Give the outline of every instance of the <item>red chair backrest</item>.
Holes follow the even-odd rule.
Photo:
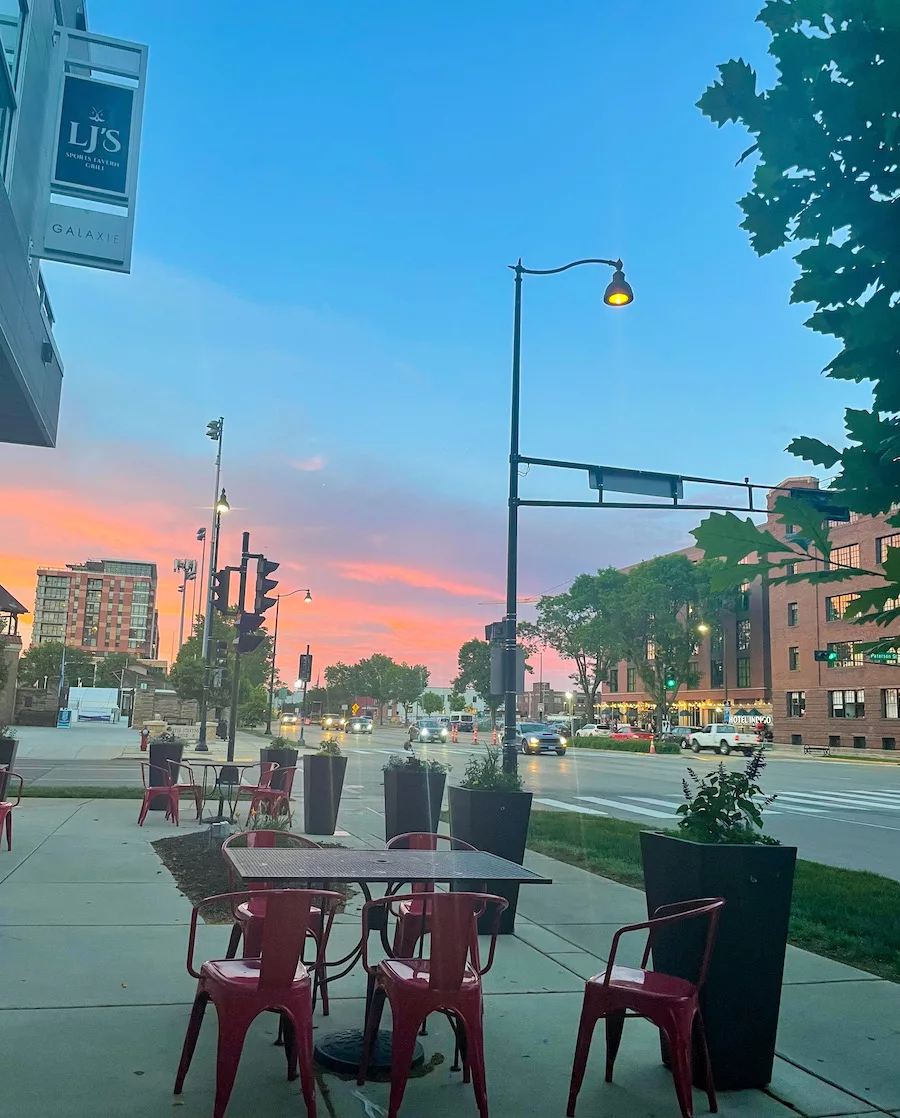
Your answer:
[[[277,787],[285,796],[289,797],[291,793],[293,781],[297,768],[294,767],[279,768],[278,775]]]
[[[708,917],[706,936],[698,974],[694,983],[699,990],[704,984],[715,942],[721,911],[726,902],[723,898],[701,898],[672,903],[656,909],[652,918],[646,922],[649,932],[642,967],[646,967],[655,932],[663,927],[703,917]]]
[[[149,762],[141,762],[141,768],[142,782],[145,789],[156,788],[168,788],[173,786],[172,772],[170,766],[166,764],[162,766],[151,766]],[[161,773],[163,777],[163,784],[157,784],[151,783],[157,773]]]
[[[305,890],[267,890],[265,900],[265,919],[262,936],[259,990],[282,988],[290,985],[294,979],[306,935],[310,925],[310,912],[315,894]]]
[[[273,830],[259,829],[236,833],[222,842],[222,850],[226,865],[230,890],[236,886],[237,878],[230,861],[225,854],[228,847],[232,845],[254,848],[273,848],[279,844],[287,848],[319,848],[319,844],[308,838],[288,832]],[[257,915],[265,915],[266,910],[264,898],[255,898],[249,902],[251,912]],[[247,882],[248,886],[255,890],[268,890],[268,885],[264,882]]]
[[[487,894],[448,892],[433,894],[428,901],[431,917],[431,939],[429,961],[429,988],[434,991],[457,991],[461,986],[467,963],[471,961],[474,968],[481,973],[476,940],[472,934],[478,918],[488,905],[496,905],[498,922],[500,913],[507,903],[503,899]],[[492,940],[488,969],[492,963],[496,933],[495,929]]]

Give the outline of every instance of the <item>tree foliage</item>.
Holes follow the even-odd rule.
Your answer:
[[[499,706],[504,702],[504,694],[491,693],[491,646],[489,641],[473,638],[462,645],[458,652],[458,676],[451,682],[455,693],[461,693],[470,688],[488,705],[493,723]]]
[[[434,692],[426,691],[419,697],[419,704],[428,716],[444,711],[444,700],[442,696]]]
[[[43,685],[46,676],[50,688],[56,686],[59,682],[62,664],[63,641],[46,641],[31,646],[19,659],[18,681],[21,686]],[[65,645],[65,685],[72,687],[77,686],[80,679],[82,686],[92,686],[94,662],[90,654],[77,647]]]
[[[525,641],[551,648],[563,658],[574,663],[576,672],[570,677],[587,697],[589,714],[593,712],[598,689],[620,657],[621,641],[617,627],[613,622],[613,602],[627,579],[625,574],[613,568],[607,568],[594,575],[582,574],[575,579],[567,593],[542,597],[537,604],[537,622],[519,624],[519,634]]]
[[[409,665],[404,662],[399,664],[386,654],[376,653],[353,664],[337,663],[325,668],[325,678],[328,689],[328,703],[333,706],[351,702],[352,698],[367,696],[375,700],[379,707],[392,700],[402,703],[408,715],[409,708],[418,700],[428,683],[429,671],[424,665]]]
[[[200,699],[203,685],[204,671],[202,652],[202,620],[198,620],[192,635],[182,646],[170,672],[171,685],[182,699]],[[226,641],[227,655],[221,686],[209,688],[208,700],[211,706],[220,707],[230,704],[231,682],[233,675],[235,626],[233,620],[214,611],[212,615],[210,637],[214,654],[216,641]],[[267,689],[270,676],[272,648],[270,636],[263,630],[263,641],[254,651],[241,656],[241,684]],[[210,684],[214,679],[214,666],[210,671]]]
[[[760,89],[756,73],[740,59],[719,66],[719,79],[703,94],[698,106],[715,124],[743,123],[755,141],[745,154],[757,157],[751,189],[740,202],[751,244],[760,256],[790,244],[801,271],[791,293],[791,301],[814,304],[807,327],[838,339],[840,350],[824,371],[831,378],[872,384],[873,408],[845,410],[846,445],[840,449],[808,435],[794,439],[787,449],[802,459],[836,472],[831,483],[835,502],[863,515],[888,514],[888,524],[900,527],[900,377],[896,376],[900,351],[900,220],[900,6],[893,0],[768,0],[758,18],[773,35],[769,48],[780,74],[773,89]],[[787,547],[747,521],[713,515],[695,534],[708,553],[722,556],[733,580],[738,559],[757,554],[757,573],[775,571],[800,552],[825,557],[829,549],[823,515],[806,524],[810,547]],[[866,600],[863,621],[890,624],[883,602],[900,596],[900,584],[888,562],[877,574],[888,584]],[[775,577],[837,581],[843,575],[806,562],[799,575]],[[779,500],[785,523],[802,524],[802,510],[787,496]]]

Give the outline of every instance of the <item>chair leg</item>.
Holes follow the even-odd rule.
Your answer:
[[[284,1046],[288,1069],[288,1080],[293,1082],[298,1076],[298,1053],[297,1049],[298,1043],[296,1029],[292,1017],[286,1013],[280,1013],[280,1019],[284,1040]]]
[[[583,1081],[597,1016],[585,1001],[582,1010],[578,1031],[570,1085],[567,1113],[567,1118],[574,1118],[577,1098]]]
[[[471,1014],[458,1014],[465,1035],[466,1053],[464,1068],[464,1083],[467,1079],[466,1072],[471,1070],[471,1076],[480,1118],[488,1118],[488,1108],[484,1054],[482,1009],[479,1005]]]
[[[358,1073],[357,1086],[365,1085],[368,1066],[371,1060],[373,1048],[380,1024],[386,998],[384,990],[376,985],[370,1006],[365,1028],[362,1056]]]
[[[695,1017],[694,1026],[698,1040],[698,1047],[704,1061],[705,1086],[711,1113],[718,1113],[718,1108],[712,1069],[702,1016],[699,1011]]]
[[[243,934],[242,927],[238,922],[235,922],[232,929],[226,954],[226,959],[232,959],[236,957],[238,948]]]
[[[179,826],[179,801],[177,793],[173,793],[171,797],[171,804],[172,816],[176,826]]]
[[[198,991],[193,1004],[183,1047],[181,1058],[177,1072],[174,1093],[178,1096],[182,1091],[184,1081],[190,1065],[199,1035],[205,1010],[209,1000],[207,993]]]
[[[202,792],[198,787],[194,792],[194,796],[196,807],[196,821],[200,822],[202,815]]]
[[[692,1073],[691,1030],[689,1024],[686,1030],[680,1027],[682,1023],[677,1020],[672,1020],[664,1027],[669,1043],[672,1072],[676,1094],[683,1118],[693,1118]]]
[[[139,813],[138,824],[139,826],[143,826],[145,820],[149,809],[150,798],[149,794],[145,792],[141,808]]]
[[[219,1031],[217,1052],[216,1087],[213,1118],[223,1118],[231,1095],[241,1055],[246,1033],[253,1018],[238,1013],[223,1011],[217,1006]]]
[[[302,1013],[291,1016],[290,1026],[294,1029],[296,1048],[295,1047],[301,1081],[301,1087],[306,1105],[308,1118],[316,1118],[317,1111],[315,1091],[316,1085],[313,1062],[313,1034],[311,1006],[307,1006]]]
[[[605,1019],[606,1038],[607,1046],[605,1079],[609,1084],[613,1079],[613,1069],[615,1060],[619,1047],[625,1021],[625,1012],[610,1013]]]
[[[6,814],[5,826],[8,851],[11,851],[12,845],[13,819],[13,813],[11,809]]]
[[[394,1013],[392,1036],[391,1083],[387,1118],[397,1118],[409,1076],[421,1020],[411,1017],[404,1018]],[[475,1043],[471,1043],[473,1070],[476,1080],[476,1095],[478,1081],[475,1069]],[[482,1118],[487,1117],[482,1111]]]

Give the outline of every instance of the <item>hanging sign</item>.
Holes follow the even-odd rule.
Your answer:
[[[134,110],[135,89],[90,78],[65,74],[55,156],[55,163],[52,186],[55,191],[80,193],[84,191],[128,201],[128,168]]]

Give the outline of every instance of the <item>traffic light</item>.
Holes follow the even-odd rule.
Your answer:
[[[804,488],[790,488],[790,497],[803,501],[810,505],[825,519],[846,523],[850,521],[850,510],[846,507],[832,504],[833,497],[837,495],[825,490]]]
[[[214,661],[215,668],[224,668],[227,663],[228,642],[225,640],[218,640],[215,642]]]
[[[214,574],[213,607],[222,613],[226,613],[229,608],[229,594],[230,572],[227,568]]]
[[[832,648],[825,650],[814,650],[814,661],[819,662],[834,662],[838,660],[838,651]]]
[[[673,689],[677,687],[677,680],[672,672],[668,672],[665,683],[667,689]]]
[[[260,631],[264,618],[262,614],[241,612],[238,624],[238,631],[239,635],[238,652],[243,654],[255,651],[263,641],[265,634]]]
[[[207,436],[214,441],[220,440],[222,433],[222,419],[210,421],[207,425]]]
[[[262,615],[276,603],[276,598],[267,596],[279,583],[267,576],[277,570],[280,564],[261,558],[258,562],[254,604],[254,613]]]

